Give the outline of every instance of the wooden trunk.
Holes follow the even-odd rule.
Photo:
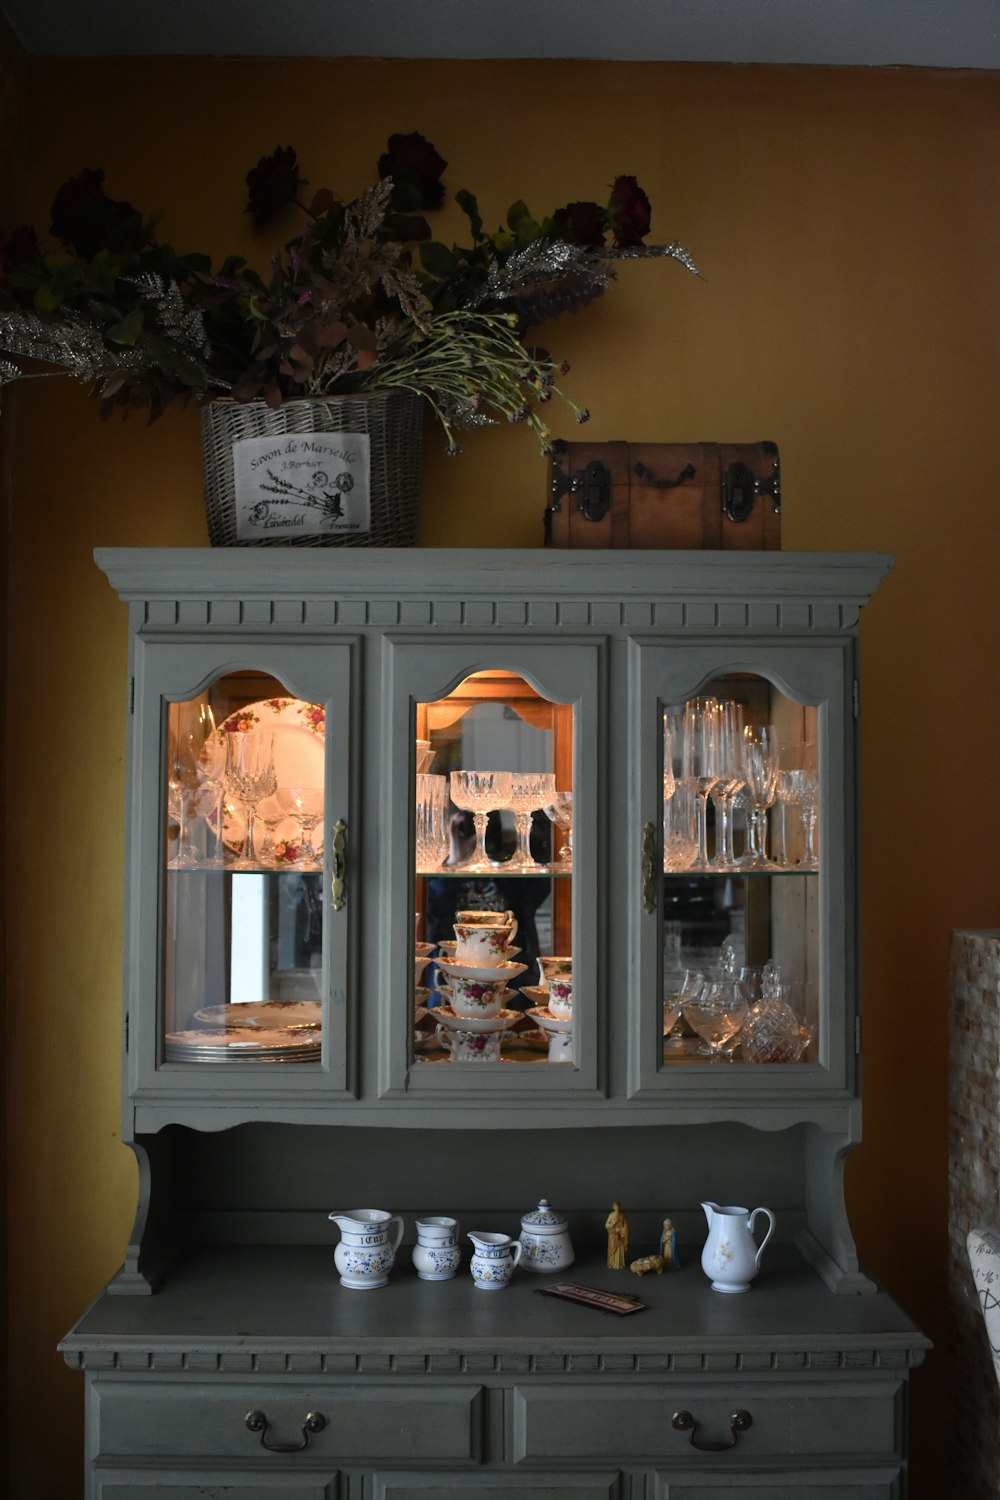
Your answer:
[[[545,514],[545,545],[575,548],[646,548],[772,550],[780,548],[781,493],[779,456],[776,444],[767,441],[749,444],[584,442],[556,441],[550,465],[549,504]]]

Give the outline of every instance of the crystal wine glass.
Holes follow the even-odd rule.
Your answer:
[[[321,867],[321,861],[312,843],[312,832],[322,820],[324,813],[324,796],[322,788],[294,786],[278,788],[277,795],[289,816],[299,825],[302,837],[297,863],[301,868],[313,869]]]
[[[769,869],[773,867],[767,856],[767,813],[775,798],[779,766],[779,748],[777,734],[773,725],[749,725],[744,727],[742,742],[742,762],[746,794],[750,802],[748,826],[750,848],[743,867],[754,869]]]
[[[529,848],[532,814],[554,801],[556,795],[554,772],[518,772],[511,775],[511,790],[507,805],[515,814],[515,831],[517,842],[515,853],[505,864],[505,870],[526,870],[538,873],[546,867],[534,859]]]
[[[552,823],[558,828],[561,838],[556,858],[558,864],[565,867],[572,862],[573,811],[573,793],[568,791],[556,791],[550,804],[545,807],[546,814]]]
[[[819,779],[817,771],[809,769],[802,769],[789,773],[794,791],[794,801],[800,810],[804,839],[804,850],[801,863],[804,868],[817,869],[818,863],[815,839],[819,801]]]
[[[708,798],[721,776],[721,724],[720,705],[715,698],[695,698],[685,703],[684,726],[684,777],[693,784],[697,794],[697,821],[698,847],[697,868],[704,869],[709,867],[707,840],[707,810]]]
[[[461,868],[466,871],[493,872],[498,866],[486,855],[485,838],[489,812],[508,806],[511,792],[511,773],[502,771],[459,771],[450,772],[450,792],[452,800],[459,809],[473,812],[476,835],[476,846],[468,860],[462,861]]]
[[[257,804],[277,790],[277,777],[274,764],[274,735],[271,731],[251,730],[229,732],[226,741],[225,784],[243,809],[245,820],[245,835],[242,852],[234,867],[243,869],[256,868],[257,860],[254,844],[254,818]]]

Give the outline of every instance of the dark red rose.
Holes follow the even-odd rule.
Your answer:
[[[104,173],[101,169],[85,169],[62,185],[56,193],[51,210],[51,233],[83,258],[90,258],[101,249],[137,247],[147,240],[140,215],[129,203],[108,198],[103,189]]]
[[[245,211],[252,214],[256,224],[263,225],[272,220],[284,206],[296,200],[302,183],[295,148],[277,146],[269,156],[262,157],[245,177],[249,196]]]
[[[393,180],[392,208],[401,214],[439,207],[444,197],[444,186],[440,179],[447,164],[431,143],[417,132],[406,134],[397,133],[390,136],[387,145],[387,151],[378,158],[378,170],[380,178],[391,176]]]
[[[631,176],[618,176],[614,181],[609,208],[609,218],[615,234],[614,246],[622,248],[639,244],[650,229],[651,206],[648,197],[638,185],[636,178]]]
[[[553,229],[557,237],[583,246],[598,246],[604,243],[604,235],[608,217],[606,210],[594,202],[579,201],[568,204],[553,214]]]

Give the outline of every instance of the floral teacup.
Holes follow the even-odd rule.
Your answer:
[[[573,1002],[573,982],[572,975],[554,977],[549,980],[548,1011],[555,1017],[567,1018],[572,1016]]]
[[[457,922],[454,928],[457,940],[455,959],[457,963],[473,966],[498,967],[508,961],[508,951],[513,934],[509,926],[477,924]]]
[[[510,938],[512,942],[519,927],[512,911],[499,912],[484,910],[458,910],[455,915],[455,920],[460,923],[465,924],[493,926],[504,926],[510,928]]]
[[[541,983],[544,987],[557,977],[572,977],[573,961],[571,956],[547,956],[543,955],[538,957],[538,961]]]
[[[476,1016],[486,1018],[496,1015],[503,1006],[506,984],[504,979],[492,982],[452,975],[447,986],[439,983],[439,990],[448,997],[452,1009],[456,1015],[468,1017]]]
[[[437,1025],[436,1036],[443,1048],[450,1053],[452,1061],[463,1062],[496,1062],[501,1060],[501,1046],[503,1035],[502,1031],[475,1033],[452,1029]]]

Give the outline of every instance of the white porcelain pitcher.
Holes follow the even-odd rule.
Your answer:
[[[774,1231],[775,1221],[773,1213],[767,1207],[758,1207],[752,1210],[737,1206],[723,1207],[711,1202],[702,1202],[702,1207],[706,1215],[709,1231],[701,1256],[702,1268],[711,1281],[712,1288],[720,1292],[737,1293],[748,1290],[752,1279],[756,1276],[764,1249]],[[760,1215],[767,1217],[769,1227],[759,1248],[752,1235],[754,1221]]]
[[[373,1289],[387,1284],[404,1227],[402,1217],[375,1209],[357,1209],[342,1213],[330,1213],[328,1217],[339,1226],[342,1238],[335,1249],[334,1260],[343,1286],[353,1289]]]

